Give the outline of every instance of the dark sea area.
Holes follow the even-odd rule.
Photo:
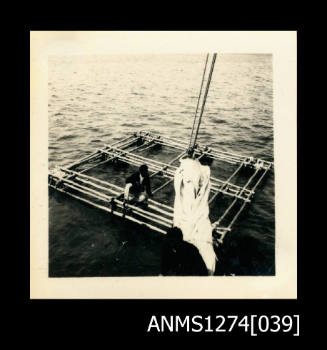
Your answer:
[[[67,165],[93,152],[105,144],[110,144],[139,130],[152,130],[177,139],[189,140],[205,62],[205,54],[168,54],[166,55],[51,56],[49,60],[48,79],[48,113],[49,143],[48,148],[49,170],[58,165]],[[164,236],[96,209],[58,192],[49,190],[49,277],[134,276],[156,276],[160,273],[161,249]],[[273,105],[272,56],[263,54],[218,54],[197,142],[228,152],[274,161],[273,148]],[[216,275],[237,276],[275,276],[275,206],[274,171],[271,171],[257,190],[252,202],[246,208],[224,240],[219,252]],[[134,169],[126,167],[109,172],[109,164],[93,170],[91,175],[122,185],[125,179]],[[167,199],[160,191],[154,200],[173,201],[173,194]],[[214,176],[224,179],[229,176],[227,167]],[[156,157],[158,150],[149,149],[146,157]]]

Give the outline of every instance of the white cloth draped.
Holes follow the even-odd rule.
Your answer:
[[[197,247],[207,267],[209,274],[213,274],[215,270],[216,260],[216,255],[213,248],[212,239],[212,227],[209,218],[209,208],[208,201],[210,190],[210,167],[204,166],[197,160],[186,158],[188,159],[182,159],[179,167],[176,171],[174,178],[175,197],[174,208],[174,226],[178,227],[182,230],[184,240],[192,244]]]

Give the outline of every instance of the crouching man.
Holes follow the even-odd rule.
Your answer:
[[[126,184],[124,193],[124,197],[125,201],[129,201],[133,203],[146,203],[148,198],[153,196],[151,191],[150,178],[147,165],[144,164],[140,166],[139,170],[130,176],[126,180]]]

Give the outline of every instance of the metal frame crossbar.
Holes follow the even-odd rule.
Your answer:
[[[150,229],[162,233],[166,233],[167,229],[173,225],[173,206],[149,198],[146,208],[133,204],[125,203],[122,198],[124,188],[113,183],[85,174],[90,170],[101,165],[117,161],[126,163],[137,167],[143,164],[147,164],[151,178],[158,176],[166,180],[151,191],[155,194],[173,183],[175,173],[178,166],[177,162],[187,154],[189,145],[187,141],[179,140],[178,141],[166,136],[147,131],[140,131],[118,141],[111,145],[107,145],[80,159],[70,164],[52,169],[49,174],[48,186],[54,189],[97,208],[139,224],[144,225]],[[260,159],[234,154],[203,146],[197,145],[193,152],[197,160],[207,156],[213,160],[238,165],[232,174],[225,180],[210,176],[211,185],[209,203],[211,212],[215,210],[215,201],[219,195],[232,199],[231,203],[222,214],[212,225],[215,244],[222,243],[227,232],[231,231],[233,225],[245,207],[250,202],[257,188],[269,170],[273,169],[273,163]],[[157,145],[173,148],[175,152],[182,150],[167,163],[162,161],[143,156],[139,153]],[[254,170],[244,186],[239,186],[231,182],[245,167]]]

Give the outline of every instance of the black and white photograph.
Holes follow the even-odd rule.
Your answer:
[[[276,91],[274,51],[235,50],[229,51],[216,45],[214,49],[182,50],[162,52],[138,52],[132,51],[114,52],[61,50],[47,54],[44,83],[47,87],[47,112],[46,119],[47,185],[46,191],[48,220],[47,231],[41,234],[47,243],[46,279],[60,283],[66,279],[77,281],[92,278],[121,280],[131,276],[134,284],[143,277],[155,278],[158,286],[173,277],[179,285],[190,277],[198,277],[196,284],[219,278],[231,281],[244,277],[278,277],[277,256],[283,251],[276,234],[276,174],[279,170],[276,161]],[[64,44],[69,47],[69,39]]]

